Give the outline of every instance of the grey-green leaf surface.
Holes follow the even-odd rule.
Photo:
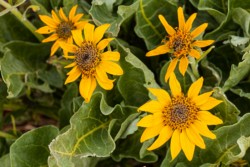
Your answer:
[[[53,126],[45,126],[43,127],[37,128],[28,132],[24,134],[20,137],[11,145],[10,152],[11,167],[42,167],[47,166],[47,160],[50,154],[48,146],[51,141],[59,134],[59,132],[57,128]]]

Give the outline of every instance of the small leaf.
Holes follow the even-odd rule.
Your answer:
[[[59,132],[57,128],[53,126],[44,126],[46,127],[41,127],[28,132],[24,134],[15,141],[16,142],[11,145],[10,152],[11,167],[22,167],[39,166],[43,166],[47,165],[47,160],[50,153],[49,152],[48,146],[51,141],[59,134]]]
[[[235,23],[239,24],[244,31],[244,32],[248,38],[249,36],[250,38],[250,13],[246,10],[242,8],[236,8],[232,10],[232,17]]]
[[[232,65],[229,77],[225,82],[222,89],[223,89],[224,92],[238,84],[241,80],[249,74],[250,70],[250,53],[248,50],[243,56],[243,61],[238,64],[238,66]]]
[[[109,28],[108,32],[112,34],[112,36],[116,37],[118,34],[120,30],[120,28],[123,22],[131,16],[136,13],[138,7],[138,3],[137,1],[132,4],[128,6],[120,5],[118,7],[117,16],[114,16],[112,12],[113,12],[113,5],[114,1],[96,0],[97,1],[93,1],[91,8],[89,12],[92,17],[92,18],[96,25],[99,25],[107,23],[111,24],[110,28]]]

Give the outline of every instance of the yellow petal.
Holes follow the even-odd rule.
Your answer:
[[[96,74],[102,82],[114,82],[108,78],[107,74],[104,69],[99,66],[96,66]]]
[[[68,52],[75,53],[78,48],[78,47],[72,44],[67,43],[63,42],[60,42],[59,44],[61,48],[68,51]]]
[[[194,101],[196,105],[199,106],[205,103],[212,94],[214,92],[212,91],[208,92],[202,94],[198,96],[193,98],[193,103]]]
[[[148,57],[155,56],[162,54],[168,53],[170,50],[167,44],[165,44],[160,46],[159,46],[156,48],[146,53],[147,58]]]
[[[57,34],[52,34],[52,35],[42,41],[43,42],[49,42],[57,40],[59,38]]]
[[[191,30],[193,22],[195,19],[197,15],[197,13],[195,13],[191,15],[186,22],[185,27],[186,32],[189,32]]]
[[[94,90],[95,90],[96,86],[96,80],[92,77],[82,77],[81,82],[80,80],[79,91],[81,95],[85,100],[85,101],[87,104],[90,100]]]
[[[81,45],[83,42],[82,31],[78,29],[76,30],[71,31],[72,33],[73,38],[75,42],[78,46],[82,46]]]
[[[188,127],[190,128],[186,129],[186,133],[191,142],[192,142],[199,147],[203,149],[205,149],[206,146],[205,145],[204,141],[200,135],[195,130],[194,131],[192,127]]]
[[[190,162],[193,158],[193,154],[194,154],[195,147],[194,143],[191,142],[188,137],[186,133],[186,131],[182,131],[180,135],[180,141],[182,149],[185,155]]]
[[[171,102],[171,99],[168,93],[168,92],[165,91],[165,90],[157,88],[148,88],[148,89],[150,92],[151,93],[155,96],[156,96],[159,102],[163,104],[167,104],[167,103]]]
[[[213,108],[222,102],[221,100],[218,100],[212,97],[209,97],[207,101],[203,104],[198,107],[202,110],[209,110]]]
[[[192,99],[198,96],[199,93],[202,87],[204,79],[202,78],[204,77],[201,77],[193,83],[192,84],[189,89],[188,92],[188,97]]]
[[[68,21],[68,19],[63,11],[63,9],[61,7],[59,10],[59,14],[61,18],[65,21]]]
[[[84,36],[86,41],[91,41],[92,43],[93,39],[94,31],[95,26],[93,24],[87,23],[84,27]]]
[[[197,115],[198,115],[198,119],[205,123],[205,124],[210,125],[215,125],[222,124],[223,122],[221,119],[213,115],[209,112],[207,111],[199,111]]]
[[[76,4],[75,6],[73,6],[69,13],[69,20],[72,20],[74,17],[76,12],[77,6]]]
[[[157,125],[162,123],[163,121],[163,117],[162,113],[158,113],[153,115],[148,115],[142,118],[137,124],[137,126],[144,127],[148,127],[157,126]]]
[[[80,70],[79,69],[77,66],[73,67],[67,74],[68,75],[70,75],[74,73],[78,73],[76,72]]]
[[[94,34],[94,44],[96,44],[102,39],[104,34],[106,31],[110,26],[110,24],[104,24],[100,26],[95,29]]]
[[[43,26],[45,27],[42,27],[35,31],[38,33],[43,34],[49,34],[55,31],[55,29],[48,26]]]
[[[191,32],[192,39],[193,38],[194,38],[201,34],[207,27],[208,25],[208,23],[203,23],[203,24],[199,26]]]
[[[180,132],[179,130],[175,130],[173,133],[171,140],[170,147],[171,154],[172,158],[172,160],[176,158],[176,156],[180,153],[181,149],[180,138]]]
[[[140,137],[140,142],[143,142],[158,135],[160,131],[163,127],[163,124],[158,124],[160,125],[146,128],[142,134],[141,139]]]
[[[166,31],[169,35],[172,35],[176,33],[176,32],[173,27],[169,25],[165,18],[161,15],[158,16]]]
[[[173,72],[174,71],[178,61],[178,59],[176,58],[172,60],[171,61],[169,64],[165,77],[165,82],[167,82],[170,76]]]
[[[85,25],[89,22],[85,21],[80,21],[78,22],[77,22],[73,25],[77,28],[75,29],[82,29],[80,30],[84,29]]]
[[[50,56],[54,55],[55,53],[59,48],[59,42],[57,41],[52,45],[51,50]]]
[[[187,70],[189,62],[186,56],[183,56],[180,60],[179,66],[179,70],[184,77],[185,73]]]
[[[138,111],[144,111],[152,113],[161,112],[162,112],[162,111],[164,108],[164,106],[160,103],[157,101],[152,100],[150,101],[149,101],[144,104],[138,108]]]
[[[216,137],[216,135],[211,132],[203,122],[197,120],[192,124],[190,125],[192,128],[193,129],[202,135],[211,139],[215,139]]]
[[[102,69],[103,67],[103,70],[110,74],[117,75],[122,75],[123,73],[123,71],[121,67],[117,64],[113,62],[109,61],[101,61],[99,65]]]
[[[101,54],[101,59],[103,60],[118,61],[119,61],[120,57],[120,53],[115,51],[108,51]]]
[[[78,14],[74,16],[71,20],[74,24],[75,23],[79,21],[83,15],[84,14]]]
[[[179,95],[181,95],[182,92],[180,84],[176,77],[174,73],[170,76],[170,77],[169,83],[170,89],[172,93],[173,96],[175,97]]]
[[[168,141],[171,137],[173,133],[173,130],[168,126],[164,126],[166,127],[163,127],[159,134],[158,138],[156,140],[147,150],[153,150],[157,148],[158,148]]]
[[[64,58],[69,59],[75,59],[76,56],[73,56],[63,55]]]
[[[70,68],[76,66],[78,64],[75,62],[72,63],[64,67],[65,68]]]
[[[191,52],[190,50],[189,55],[197,59],[201,58],[200,57],[200,54],[197,50],[193,49],[191,49]]]
[[[57,23],[57,25],[61,23],[61,21],[58,17],[56,13],[55,13],[53,9],[52,12],[51,11],[52,15],[53,20]]]
[[[185,20],[182,7],[179,7],[177,11],[178,13],[178,17],[179,29],[184,30],[185,22]]]
[[[39,15],[39,18],[47,25],[52,28],[56,29],[57,28],[57,24],[53,19],[48,16],[44,15]]]
[[[215,40],[197,40],[191,44],[194,46],[196,46],[201,48],[204,47],[211,45],[214,41]]]
[[[96,78],[98,83],[103,89],[107,90],[111,90],[113,87],[113,81],[109,79],[108,78],[107,74],[98,66],[96,68]]]
[[[81,73],[81,70],[80,72],[79,68],[76,67],[76,68],[71,69],[73,70],[74,69],[74,72],[71,72],[67,78],[65,82],[65,84],[67,84],[74,81],[80,77]]]
[[[106,38],[108,39],[104,39],[99,42],[97,46],[98,49],[101,50],[102,50],[107,47],[107,46],[110,42],[111,41],[115,38]]]

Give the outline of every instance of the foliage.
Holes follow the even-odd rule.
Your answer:
[[[249,149],[250,137],[250,39],[250,0],[223,0],[219,1],[207,0],[192,0],[188,1],[168,0],[88,0],[84,1],[76,0],[72,1],[64,0],[32,0],[24,2],[6,1],[0,0],[0,68],[1,72],[0,87],[0,167],[33,167],[42,166],[57,167],[132,166],[179,166],[232,166],[238,163],[243,162],[250,167]],[[209,128],[218,136],[214,141],[204,137],[206,149],[195,148],[195,153],[192,161],[188,161],[182,153],[172,162],[168,143],[153,152],[146,149],[152,144],[153,139],[140,144],[140,138],[143,130],[135,125],[146,114],[137,111],[138,107],[148,101],[152,95],[148,92],[147,88],[162,88],[169,91],[169,87],[164,78],[170,58],[167,54],[155,57],[145,57],[146,53],[159,45],[166,36],[165,30],[158,18],[159,13],[163,15],[171,26],[178,27],[177,10],[178,6],[183,6],[186,19],[193,13],[198,13],[193,25],[193,29],[207,21],[208,27],[204,33],[197,38],[204,40],[211,39],[216,41],[211,48],[207,47],[201,51],[202,59],[191,63],[185,76],[180,75],[178,68],[175,72],[185,93],[189,87],[200,76],[204,76],[204,85],[202,92],[214,90],[213,97],[224,101],[210,112],[222,119],[224,124]],[[70,10],[74,5],[78,5],[77,13],[84,13],[84,19],[98,26],[107,23],[111,25],[105,36],[115,38],[107,48],[120,52],[120,59],[119,64],[125,72],[121,77],[114,77],[114,89],[106,91],[99,86],[95,91],[90,102],[86,103],[80,95],[78,85],[79,81],[64,85],[65,80],[68,70],[64,68],[71,61],[62,57],[63,52],[60,48],[54,56],[50,56],[50,49],[53,43],[41,43],[42,39],[48,36],[40,36],[34,31],[44,25],[37,15],[41,14],[49,16],[52,9],[57,11],[62,7],[67,15]],[[13,7],[9,7],[6,3]]]

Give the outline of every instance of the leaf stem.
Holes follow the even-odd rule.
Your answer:
[[[28,20],[26,19],[23,19],[23,15],[17,10],[17,8],[12,6],[8,3],[3,0],[0,0],[0,5],[1,5],[11,12],[25,27],[29,29],[34,36],[41,42],[44,38],[43,35],[37,33],[34,31],[38,29]]]

